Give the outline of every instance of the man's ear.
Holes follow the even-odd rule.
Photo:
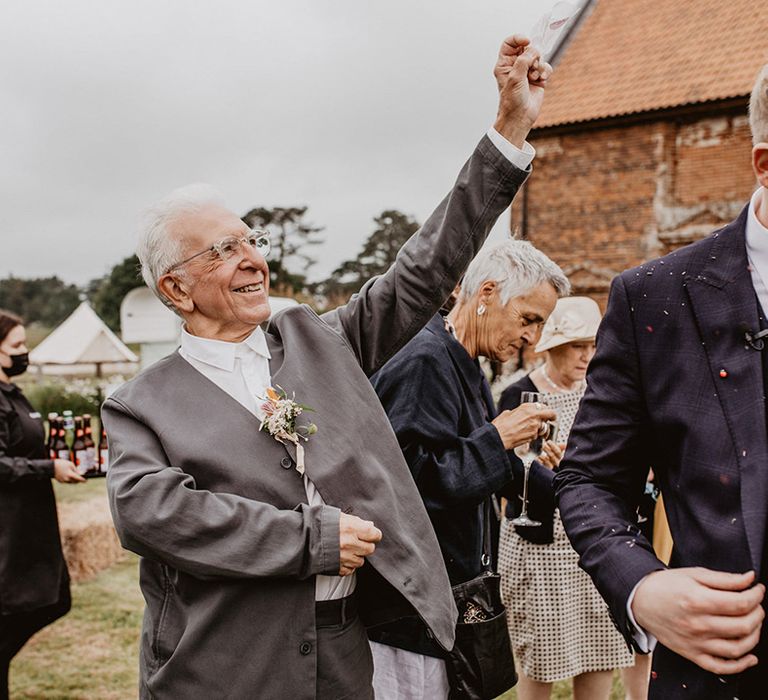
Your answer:
[[[752,152],[752,164],[758,181],[763,187],[768,188],[768,142],[760,142],[753,147]]]
[[[478,294],[479,302],[486,306],[493,303],[497,292],[497,283],[493,280],[485,280],[480,287]]]
[[[169,273],[162,276],[158,281],[158,289],[166,298],[170,300],[174,307],[181,312],[190,313],[194,310],[194,303],[190,295],[190,291],[183,278],[172,273]]]

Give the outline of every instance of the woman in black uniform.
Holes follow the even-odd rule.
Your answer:
[[[11,378],[24,372],[29,364],[25,332],[21,318],[0,310],[0,700],[8,699],[8,672],[10,661],[34,633],[66,613],[70,607],[69,578],[61,547],[56,510],[51,478],[68,484],[84,481],[71,461],[48,458],[43,424],[39,413],[35,412],[19,388],[11,382]]]

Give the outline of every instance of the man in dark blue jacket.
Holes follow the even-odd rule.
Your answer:
[[[768,65],[757,80],[749,107],[753,140],[752,161],[759,185],[750,203],[734,222],[702,241],[620,275],[613,284],[605,316],[597,337],[597,352],[589,367],[587,391],[571,433],[567,453],[555,478],[561,516],[572,543],[609,606],[620,630],[638,650],[647,652],[655,647],[650,698],[764,699],[768,692],[768,635],[763,624],[768,514],[768,448],[765,397],[768,390],[768,350],[759,336],[767,325],[768,295]],[[635,528],[634,511],[650,465],[660,485],[675,545],[669,571],[656,557],[650,544]]]

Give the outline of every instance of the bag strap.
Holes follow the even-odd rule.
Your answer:
[[[490,513],[490,497],[484,500],[483,513],[483,539],[481,561],[484,570],[489,573],[493,573],[491,554],[491,536]]]

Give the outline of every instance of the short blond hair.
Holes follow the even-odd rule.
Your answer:
[[[768,142],[768,63],[762,67],[758,75],[753,89],[751,95],[749,106],[749,116],[751,132],[754,145],[761,142]]]

